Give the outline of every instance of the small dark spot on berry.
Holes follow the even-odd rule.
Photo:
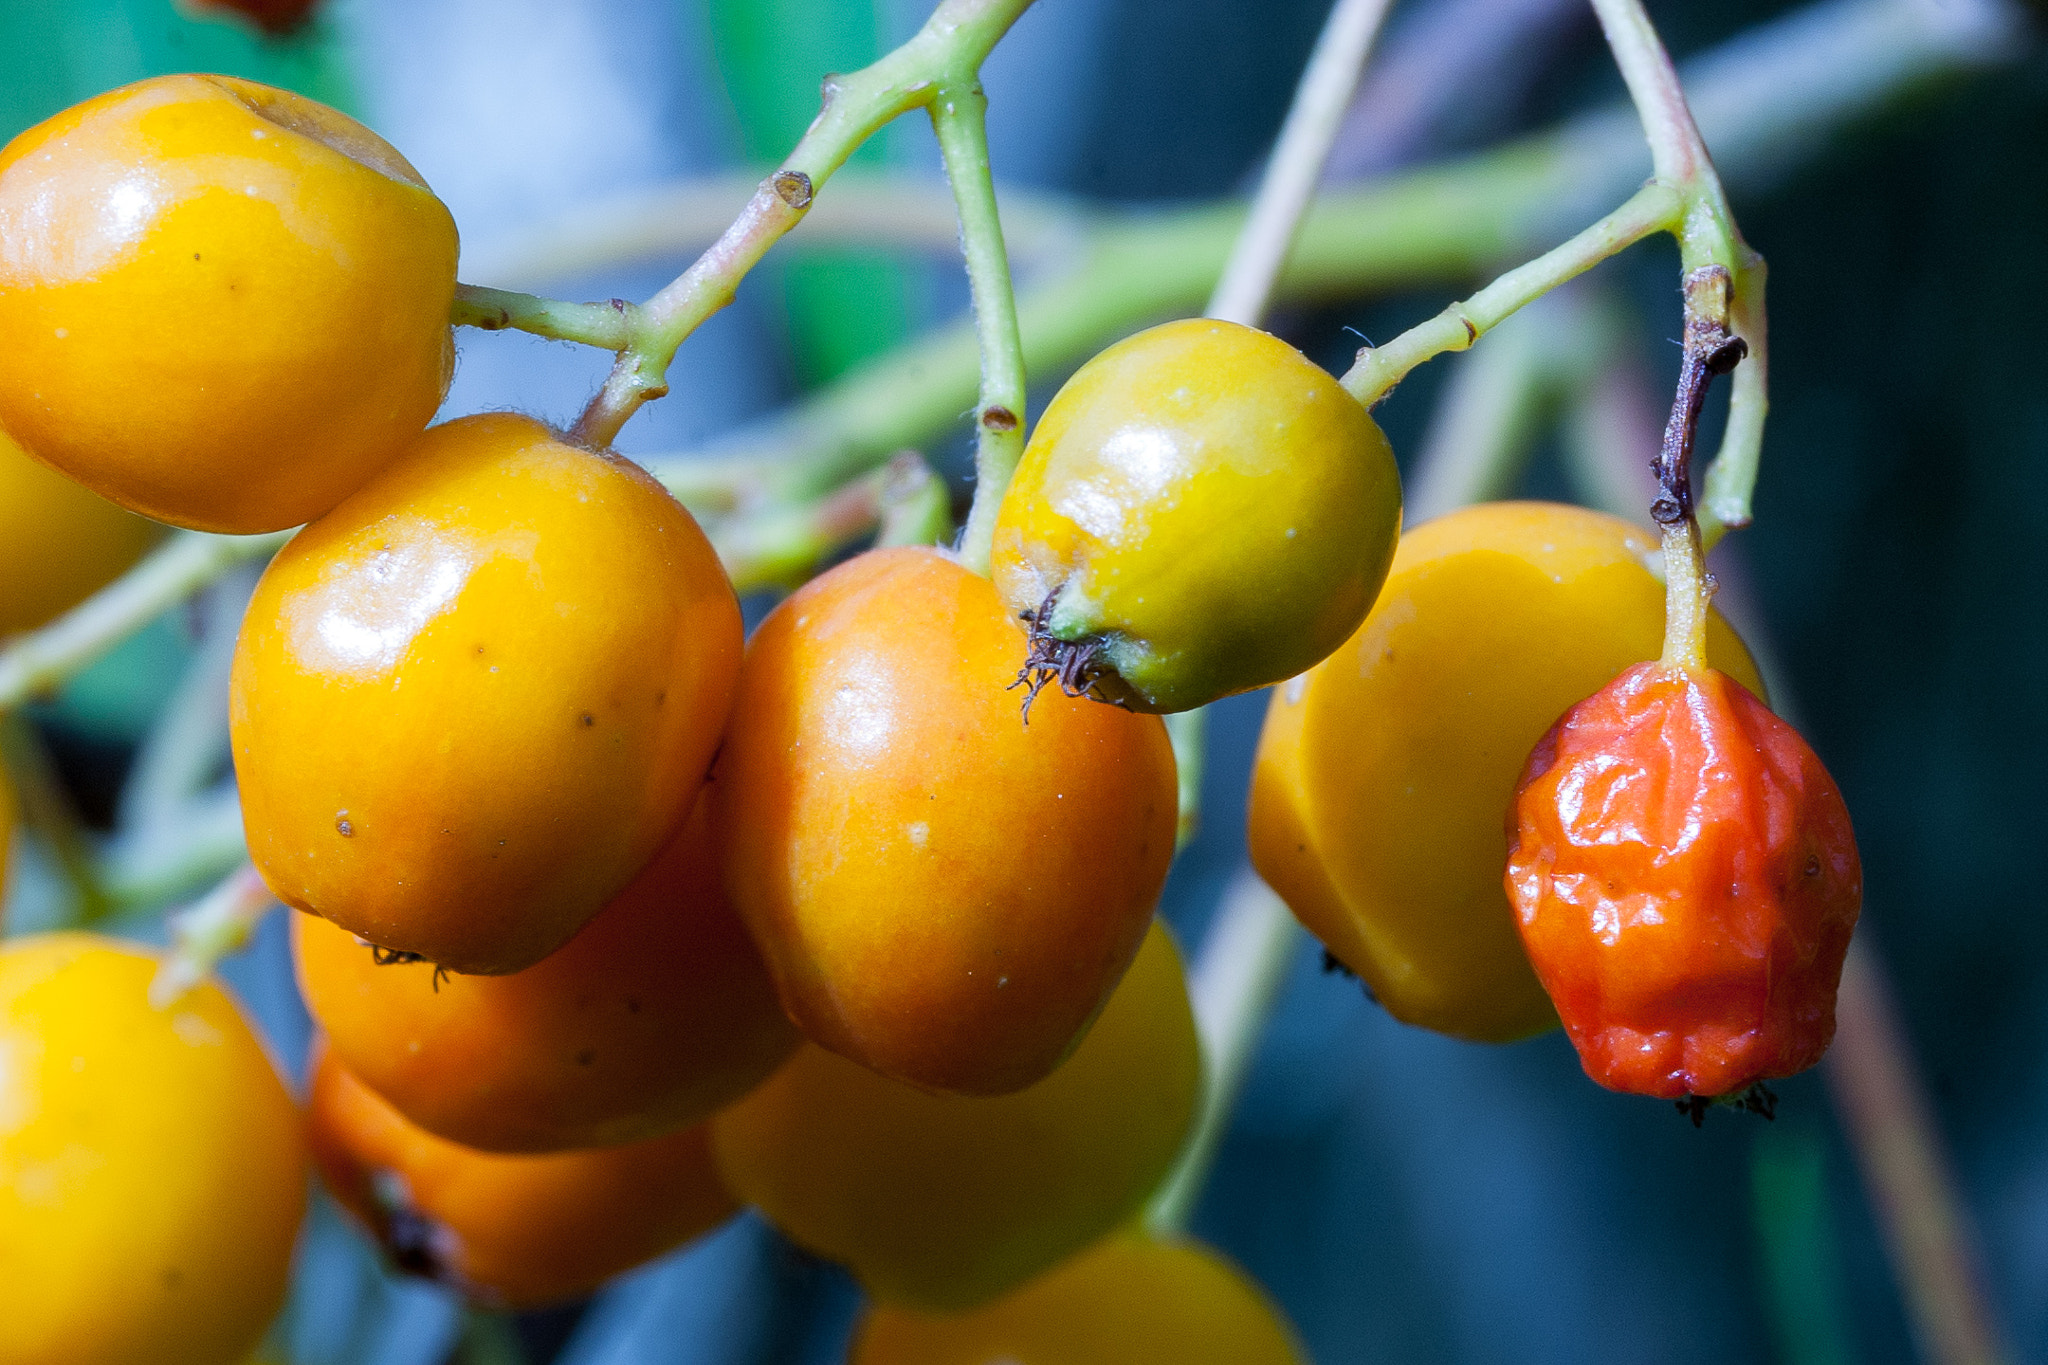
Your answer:
[[[344,838],[352,838],[355,831],[352,823],[345,812],[338,813],[335,827],[338,834]]]
[[[580,718],[581,724],[587,728],[594,726],[595,723],[593,714],[585,712],[581,714]]]
[[[629,1013],[635,1014],[639,1013],[641,1009],[641,1002],[636,998],[629,997],[626,1002]]]
[[[577,1054],[576,1061],[579,1066],[589,1066],[594,1063],[595,1055],[594,1050],[586,1049]]]
[[[165,1289],[171,1291],[177,1290],[182,1285],[182,1272],[174,1267],[166,1267],[162,1274],[162,1282]]]
[[[195,262],[201,260],[201,253],[197,252],[194,252],[192,257]]]
[[[1810,855],[1805,866],[1804,872],[1807,877],[1816,877],[1820,875],[1822,870],[1822,865],[1817,855]]]

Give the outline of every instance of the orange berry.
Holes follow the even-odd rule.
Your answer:
[[[161,528],[122,509],[30,458],[4,432],[0,432],[0,636],[39,627],[77,604],[131,567],[160,535]]]
[[[1169,1365],[1305,1365],[1306,1357],[1276,1305],[1237,1267],[1201,1244],[1125,1232],[1112,1235],[1004,1297],[967,1313],[935,1315],[889,1305],[871,1307],[858,1331],[848,1365]]]
[[[339,112],[286,91],[225,76],[170,75],[123,87],[73,107],[15,138],[0,154],[0,424],[34,455],[115,502],[169,523],[225,532],[266,532],[324,514],[398,454],[435,413],[449,382],[457,239],[453,219],[411,166],[381,138]]]
[[[249,1353],[284,1300],[294,1242],[305,1204],[306,1155],[299,1114],[261,1043],[232,999],[216,984],[202,983],[166,1008],[147,999],[159,959],[135,946],[92,934],[60,933],[13,938],[0,947],[0,1365],[227,1365]]]
[[[478,1303],[515,1310],[584,1296],[615,1275],[661,1255],[724,1222],[738,1207],[720,1182],[702,1126],[633,1144],[544,1155],[507,1155],[480,1152],[431,1135],[405,1119],[323,1050],[314,1065],[308,1104],[313,1153],[329,1191],[374,1233],[402,1270],[450,1284]]]
[[[738,605],[713,551],[687,511],[631,462],[564,444],[533,419],[493,413],[429,430],[398,463],[286,546],[260,580],[237,643],[232,685],[232,741],[251,858],[275,895],[388,949],[416,953],[455,972],[504,973],[530,966],[560,946],[636,875],[675,832],[695,799],[730,705],[742,644]]]
[[[667,848],[562,949],[521,972],[505,976],[442,976],[428,963],[380,965],[357,938],[317,915],[293,916],[297,977],[309,1008],[339,1061],[413,1122],[442,1137],[489,1151],[542,1152],[636,1141],[700,1122],[768,1076],[795,1048],[799,1035],[782,1014],[759,954],[719,887],[717,862],[701,807]]]
[[[1666,1098],[1733,1095],[1764,1078],[1790,1075],[1816,1064],[1833,1036],[1835,991],[1862,897],[1861,866],[1850,820],[1837,786],[1806,742],[1743,686],[1716,670],[1693,672],[1645,662],[1566,712],[1531,754],[1511,815],[1506,883],[1530,957],[1591,1077],[1609,1088]]]
[[[884,1074],[930,1088],[981,1094],[1013,1091],[1045,1077],[1069,1051],[1137,951],[1172,855],[1176,814],[1175,764],[1160,720],[1049,693],[1021,720],[1018,693],[1008,692],[1026,645],[989,583],[936,550],[873,550],[812,581],[770,613],[749,646],[731,726],[710,786],[729,890],[762,947],[789,1015],[817,1042]]]
[[[814,1046],[806,1046],[769,1081],[712,1121],[714,1146],[728,1185],[801,1244],[846,1264],[876,1298],[934,1309],[967,1308],[1006,1292],[1105,1234],[1128,1217],[1163,1178],[1185,1141],[1201,1086],[1200,1052],[1177,953],[1165,929],[1154,925],[1130,970],[1072,1056],[1047,1078],[1015,1094],[995,1097],[944,1096],[893,1081]]]

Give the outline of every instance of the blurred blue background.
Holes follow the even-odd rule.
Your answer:
[[[2027,37],[1989,69],[1936,82],[1764,164],[1728,167],[1745,233],[1770,259],[1774,404],[1755,527],[1737,537],[1737,577],[1813,742],[1846,789],[1868,868],[1867,931],[1888,964],[1980,1237],[1990,1288],[2019,1359],[2048,1361],[2048,917],[2035,842],[2048,816],[2048,615],[2040,606],[2048,483],[2048,346],[2037,320],[2048,284],[2048,61]],[[1878,1228],[1820,1080],[1787,1081],[1775,1125],[1718,1112],[1698,1131],[1667,1107],[1595,1089],[1560,1036],[1489,1050],[1397,1026],[1303,950],[1193,1225],[1270,1287],[1320,1362],[1888,1362],[1918,1359]],[[454,210],[470,262],[504,253],[578,203],[774,159],[814,113],[818,76],[863,64],[922,22],[921,0],[333,0],[301,37],[270,42],[155,0],[7,0],[0,4],[0,136],[109,86],[167,69],[224,69],[296,87],[353,111],[403,150]],[[1316,0],[1040,0],[988,65],[994,164],[1000,183],[1131,205],[1225,196],[1250,185],[1327,8]],[[672,394],[629,425],[621,449],[654,453],[701,445],[965,307],[957,260],[845,250],[779,255],[681,353]],[[1483,144],[1616,99],[1620,91],[1584,6],[1559,0],[1410,0],[1400,5],[1332,172],[1353,179]],[[859,1301],[850,1283],[746,1218],[579,1307],[518,1322],[529,1358],[597,1365],[838,1360]],[[458,1350],[459,1314],[440,1290],[388,1280],[338,1214],[322,1206],[310,1227],[285,1336],[296,1365],[437,1363]],[[190,622],[166,621],[39,716],[87,812],[107,812],[134,739],[196,643]],[[1255,696],[1218,708],[1201,837],[1176,869],[1165,911],[1191,946],[1242,855],[1243,791],[1263,701]],[[512,334],[465,334],[449,414],[508,405],[566,422],[603,375],[605,355]],[[1419,320],[1449,297],[1439,289],[1280,312],[1272,326],[1336,369],[1358,342]],[[1638,361],[1659,386],[1676,368],[1673,256],[1648,248],[1599,274],[1634,320]],[[276,918],[227,972],[288,1060],[302,1057],[307,1033]],[[1703,52],[1799,8],[1772,0],[1650,5],[1677,54]],[[1419,447],[1449,363],[1416,377],[1382,411],[1398,451]],[[645,297],[682,263],[666,261],[548,283],[563,298]],[[937,177],[930,132],[907,120],[864,154],[875,164]],[[1528,492],[1571,495],[1559,452],[1546,444],[1525,475]],[[959,444],[929,452],[963,475]],[[1040,403],[1062,376],[1032,375]]]

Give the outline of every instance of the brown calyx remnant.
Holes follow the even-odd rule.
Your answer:
[[[416,952],[386,948],[357,936],[357,942],[370,949],[374,963],[379,966],[410,965],[426,961],[424,955]],[[432,988],[437,994],[441,980],[450,975],[448,968],[436,964],[431,980]]]
[[[1021,616],[1027,627],[1029,653],[1008,691],[1024,685],[1028,690],[1020,711],[1027,726],[1029,711],[1039,692],[1048,684],[1057,681],[1065,695],[1123,706],[1123,701],[1105,694],[1099,685],[1101,678],[1114,672],[1100,659],[1106,643],[1097,637],[1080,642],[1067,641],[1049,633],[1045,627],[1057,600],[1057,590],[1047,595],[1038,608]]]

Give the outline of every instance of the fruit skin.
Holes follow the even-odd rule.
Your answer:
[[[0,636],[36,628],[71,608],[128,569],[158,538],[161,528],[116,506],[34,460],[4,433],[0,431]]]
[[[1249,836],[1255,868],[1304,922],[1398,1019],[1473,1041],[1506,1042],[1555,1027],[1556,1015],[1522,948],[1499,874],[1507,852],[1503,822],[1529,750],[1565,708],[1596,691],[1628,666],[1659,654],[1665,591],[1644,562],[1659,546],[1655,534],[1599,512],[1545,503],[1495,503],[1466,508],[1407,531],[1380,599],[1363,627],[1321,666],[1274,691],[1260,742],[1250,797]],[[1759,689],[1755,667],[1735,633],[1714,613],[1707,634],[1710,660]]]
[[[285,546],[260,580],[237,643],[231,686],[231,737],[252,861],[284,903],[321,914],[370,941],[465,973],[507,973],[532,965],[566,941],[665,845],[694,802],[729,708],[743,642],[737,602],[712,549],[688,513],[637,465],[564,444],[531,418],[488,413],[427,431],[397,464]]]
[[[938,1316],[886,1305],[870,1308],[858,1330],[848,1365],[1214,1365],[1306,1365],[1306,1356],[1274,1303],[1243,1272],[1206,1246],[1127,1231],[1116,1233],[1003,1298],[969,1313]]]
[[[11,1365],[228,1365],[251,1352],[284,1298],[292,1248],[305,1203],[306,1156],[299,1115],[261,1044],[234,1003],[218,986],[206,982],[161,1011],[146,1000],[158,961],[152,954],[95,934],[59,933],[13,939],[0,948],[0,1316],[0,1363]]]
[[[1039,422],[1001,506],[994,534],[992,575],[1010,612],[1024,618],[1054,598],[1044,629],[1076,646],[1099,640],[1110,671],[1095,684],[1100,696],[1141,711],[1176,712],[1295,676],[1337,648],[1363,620],[1386,574],[1400,529],[1401,488],[1392,453],[1376,422],[1325,372],[1284,341],[1236,323],[1197,318],[1153,327],[1098,353],[1064,385]]]
[[[1199,1049],[1177,953],[1166,931],[1155,924],[1130,971],[1074,1054],[1051,1077],[1017,1094],[990,1098],[938,1095],[887,1079],[815,1046],[806,1046],[768,1082],[712,1121],[713,1143],[728,1185],[798,1242],[847,1265],[875,1298],[942,1312],[971,1307],[1004,1293],[1103,1235],[1130,1215],[1170,1168],[1189,1129],[1202,1083]]]
[[[396,150],[342,113],[286,91],[226,76],[170,75],[123,87],[79,104],[18,136],[0,154],[0,423],[32,454],[113,501],[162,521],[217,532],[259,532],[291,526],[324,514],[398,454],[435,414],[453,371],[450,320],[458,240],[451,215]]]
[[[1138,950],[1172,855],[1177,808],[1174,761],[1162,721],[1062,696],[1042,697],[1025,725],[1012,682],[1025,647],[987,581],[930,548],[871,550],[811,582],[770,613],[753,638],[710,796],[730,893],[762,947],[788,1013],[813,1040],[882,1073],[932,1089],[981,1094],[1012,1092],[1043,1078],[1066,1055]]]
[[[1835,992],[1863,893],[1860,860],[1846,807],[1830,775],[1800,735],[1727,674],[1647,663],[1631,669],[1565,714],[1532,751],[1511,813],[1506,885],[1524,942],[1590,1077],[1608,1088],[1665,1098],[1737,1094],[1759,1079],[1792,1075],[1817,1063],[1833,1035]]]
[[[800,1036],[782,1013],[758,952],[719,886],[718,865],[701,804],[680,835],[565,946],[533,967],[508,976],[436,976],[430,963],[379,965],[353,935],[316,915],[294,915],[293,942],[300,990],[338,1060],[414,1123],[442,1137],[491,1152],[545,1152],[639,1141],[700,1122],[762,1081],[793,1052]]]
[[[477,1303],[514,1310],[543,1306],[585,1295],[613,1276],[663,1254],[724,1222],[738,1207],[720,1181],[702,1125],[633,1144],[541,1155],[488,1154],[441,1139],[411,1124],[321,1047],[314,1061],[308,1099],[311,1149],[331,1195],[373,1231],[401,1269],[455,1286]]]

